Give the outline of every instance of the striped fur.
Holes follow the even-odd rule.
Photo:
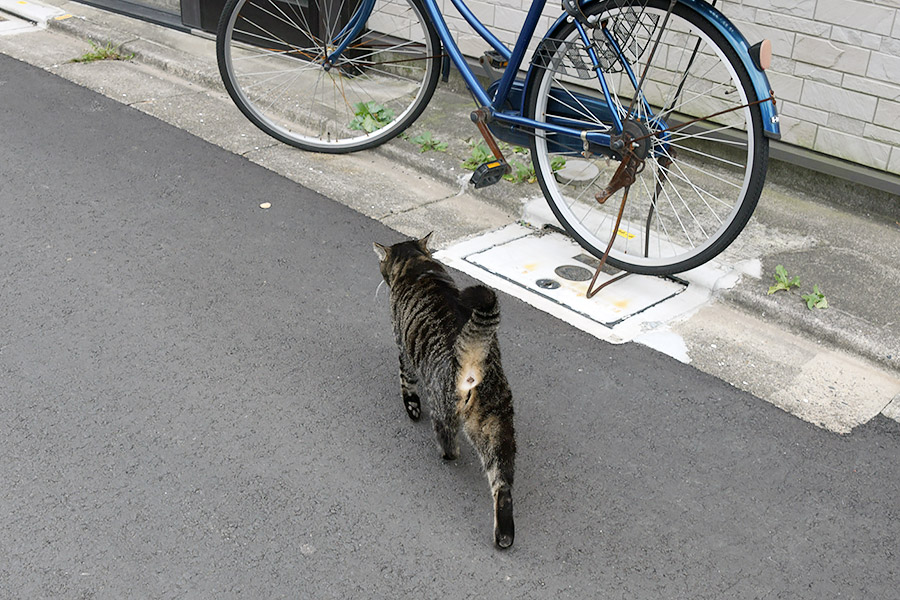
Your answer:
[[[500,321],[499,304],[495,293],[485,286],[474,286],[460,291],[444,268],[432,258],[427,248],[430,235],[420,240],[404,242],[388,247],[375,243],[382,275],[389,287],[393,329],[399,351],[401,396],[409,418],[417,421],[421,415],[420,392],[428,401],[432,423],[443,458],[453,461],[458,455],[458,432],[461,427],[480,457],[491,488],[494,505],[494,540],[501,549],[510,546],[515,538],[511,496],[516,451],[512,396],[502,368],[497,333]]]

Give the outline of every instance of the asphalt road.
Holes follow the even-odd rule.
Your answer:
[[[151,117],[0,54],[0,549],[0,598],[620,598],[624,599],[895,598],[900,587],[897,548],[900,531],[900,425],[881,416],[845,437],[817,429],[744,392],[640,345],[610,346],[504,295],[501,343],[516,402],[519,452],[516,485],[516,546],[502,553],[492,547],[490,492],[468,446],[455,464],[441,462],[427,421],[410,423],[400,401],[387,303],[370,242],[400,239],[384,226],[264,169]]]

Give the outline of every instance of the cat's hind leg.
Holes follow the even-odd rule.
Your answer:
[[[403,354],[400,354],[400,366],[399,373],[401,389],[401,395],[405,409],[410,419],[417,422],[421,416],[421,402],[417,390],[418,379],[414,371],[409,365]]]
[[[510,485],[503,485],[493,494],[494,506],[494,540],[496,545],[501,548],[508,548],[513,544],[515,535],[515,528],[513,514],[513,503]]]
[[[465,431],[480,457],[491,488],[494,508],[494,541],[499,548],[508,548],[513,544],[515,533],[512,493],[516,447],[511,414],[507,416],[492,414],[483,419],[471,414],[466,420]]]

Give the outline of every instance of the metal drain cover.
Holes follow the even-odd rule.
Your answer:
[[[554,270],[555,274],[564,279],[570,281],[587,281],[591,279],[593,275],[591,271],[583,267],[572,265],[563,265],[558,267]]]

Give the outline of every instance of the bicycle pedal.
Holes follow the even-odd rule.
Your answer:
[[[476,190],[497,183],[505,175],[511,172],[509,164],[504,161],[497,160],[493,160],[482,164],[475,170],[470,180]]]
[[[489,65],[494,68],[504,68],[508,65],[508,61],[504,58],[503,58],[501,54],[495,50],[492,49],[484,52],[483,58],[487,60]]]

